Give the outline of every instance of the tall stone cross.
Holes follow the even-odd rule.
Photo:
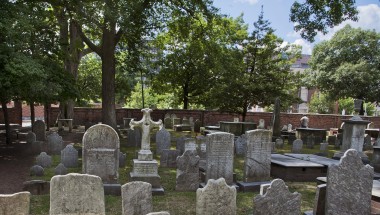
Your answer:
[[[159,121],[155,122],[151,119],[150,112],[151,114],[152,110],[148,108],[146,108],[141,110],[142,113],[143,111],[143,118],[139,121],[135,121],[132,119],[129,124],[131,129],[133,130],[135,126],[136,127],[141,127],[142,129],[141,149],[142,150],[149,150],[150,152],[150,133],[151,129],[155,127],[159,127],[159,130],[161,130],[163,126],[163,125],[161,118]]]

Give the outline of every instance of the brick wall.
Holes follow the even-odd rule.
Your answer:
[[[154,110],[151,115],[154,120],[163,119],[166,113],[175,114],[179,118],[188,117],[186,118],[193,117],[194,119],[200,119],[203,125],[217,125],[219,121],[233,121],[234,117],[239,117],[241,121],[241,116],[233,113],[213,111],[187,110],[177,110],[169,109],[167,110]],[[351,118],[353,116],[345,116],[330,114],[306,114],[309,118],[309,127],[327,129],[340,127],[342,120]],[[75,108],[74,113],[75,113],[74,124],[83,125],[87,122],[97,123],[102,121],[101,116],[101,109],[97,108]],[[123,118],[135,118],[138,120],[142,118],[142,114],[140,109],[130,109],[123,108],[119,109],[116,109],[117,124],[123,124]],[[304,114],[292,113],[281,113],[280,115],[281,125],[292,124],[294,128],[299,127],[300,119]],[[247,114],[246,121],[258,122],[260,119],[264,119],[266,125],[270,125],[272,113],[262,112],[249,112]],[[57,118],[59,112],[59,108],[51,108],[50,118],[51,116],[51,125],[53,125]],[[380,128],[380,117],[361,117],[374,123],[376,128]]]
[[[22,124],[22,106],[21,102],[14,102],[14,106],[10,108],[8,108],[9,120],[10,123],[13,124]],[[6,123],[4,121],[4,115],[3,110],[4,109],[0,108],[0,123],[2,124]]]

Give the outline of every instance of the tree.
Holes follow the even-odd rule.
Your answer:
[[[324,114],[332,113],[334,108],[334,101],[329,99],[325,94],[317,92],[312,95],[309,105],[309,112],[313,113],[317,113]]]
[[[339,24],[348,19],[352,20],[357,21],[357,16],[358,12],[355,6],[355,0],[324,0],[320,1],[310,0],[306,0],[303,4],[296,1],[291,8],[290,20],[295,23],[294,28],[296,32],[301,31],[301,37],[311,42],[313,42],[317,32],[327,33],[327,27],[331,28]]]
[[[292,94],[292,88],[296,85],[292,85],[292,81],[296,81],[296,74],[290,73],[290,65],[300,54],[300,48],[297,46],[283,45],[283,41],[274,34],[274,30],[270,26],[269,21],[263,19],[263,11],[254,25],[254,29],[250,37],[247,38],[246,42],[242,44],[243,49],[236,49],[229,57],[230,59],[225,64],[230,64],[220,77],[217,84],[212,89],[211,98],[220,110],[226,111],[230,111],[241,114],[244,121],[248,108],[256,105],[263,106],[271,105],[277,96],[283,101],[289,100],[293,102],[296,100],[296,94]]]
[[[355,29],[347,25],[339,31],[328,41],[321,42],[315,46],[313,53],[310,59],[309,83],[314,86],[324,93],[327,93],[332,99],[336,100],[343,98],[351,97],[368,101],[373,102],[379,101],[380,91],[379,84],[380,86],[380,34],[370,30]]]

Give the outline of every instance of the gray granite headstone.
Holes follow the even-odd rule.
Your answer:
[[[60,163],[55,169],[55,175],[63,175],[67,174],[67,168],[63,165],[65,164]]]
[[[314,201],[313,214],[314,215],[324,215],[325,213],[325,209],[326,191],[326,184],[320,184],[322,185],[318,185],[316,189],[316,193]]]
[[[29,131],[26,136],[26,143],[29,144],[34,144],[32,143],[36,141],[36,136],[34,132]]]
[[[264,195],[259,195],[254,198],[254,207],[253,214],[258,215],[269,215],[267,214],[276,215],[292,215],[301,214],[301,194],[297,193],[290,193],[288,189],[283,180],[279,179],[274,179],[271,183],[270,187],[268,187]]]
[[[50,167],[52,164],[52,160],[51,156],[47,155],[47,153],[45,152],[41,152],[36,158],[36,164],[45,168],[48,167]]]
[[[130,182],[125,184],[121,187],[122,199],[122,215],[144,215],[149,213],[153,211],[152,198],[152,186],[150,183],[139,181]]]
[[[130,146],[141,147],[141,130],[138,128],[134,128],[136,129],[127,129],[127,146]]]
[[[223,177],[216,180],[212,179],[208,180],[206,187],[197,189],[196,194],[196,215],[209,215],[213,214],[217,215],[221,214],[226,215],[236,215],[236,187],[228,186]]]
[[[157,131],[156,136],[156,153],[157,155],[161,155],[162,151],[165,149],[170,149],[171,141],[171,136],[170,132],[169,132],[164,128],[160,129],[162,130]]]
[[[78,152],[74,147],[73,145],[69,144],[61,151],[61,164],[62,162],[64,166],[68,168],[77,167],[78,165]]]
[[[167,129],[172,129],[173,127],[172,123],[172,119],[170,118],[165,118],[164,121],[164,127]]]
[[[125,167],[126,163],[126,154],[121,152],[120,150],[119,152],[119,168],[124,167]]]
[[[259,124],[257,128],[260,129],[265,129],[265,120],[263,119],[259,119]]]
[[[50,153],[54,155],[59,155],[64,146],[63,147],[63,142],[62,138],[57,132],[53,132],[53,133],[47,136],[48,145]]]
[[[199,133],[201,132],[201,128],[200,130],[201,126],[201,121],[198,119],[196,119],[194,123],[194,132]]]
[[[327,142],[324,142],[320,143],[320,152],[326,154],[327,156],[328,147],[328,143]]]
[[[196,140],[193,138],[187,138],[185,139],[184,148],[184,152],[189,150],[197,152],[195,151],[197,151],[197,147]]]
[[[119,161],[119,156],[120,144],[118,135],[116,131],[111,127],[107,125],[103,124],[98,124],[89,128],[85,133],[82,140],[83,148],[83,153],[82,171],[87,174],[95,175],[100,176],[104,184],[112,184],[117,183],[118,179]]]
[[[160,159],[160,167],[164,167],[175,168],[177,167],[177,163],[176,160],[179,155],[179,150],[175,150],[165,149],[164,151],[163,149]]]
[[[371,192],[372,188],[374,171],[372,167],[368,165],[363,165],[361,158],[356,150],[352,149],[348,149],[344,154],[340,161],[339,165],[330,165],[328,169],[327,178],[326,205],[325,210],[326,214],[343,214],[347,215],[370,214],[371,210]]]
[[[295,139],[297,140],[293,141],[292,148],[292,153],[301,153],[302,151],[303,145],[303,141],[300,139]]]
[[[271,162],[271,149],[272,145],[271,138],[271,130],[257,129],[256,130],[248,131],[246,132],[247,140],[247,151],[245,156],[244,165],[244,182],[249,182],[264,181],[269,180],[270,176]]]
[[[247,139],[245,134],[244,134],[240,136],[235,140],[235,153],[238,155],[245,155],[246,151],[247,143]]]
[[[102,181],[100,177],[93,175],[70,173],[71,174],[54,176],[51,180],[50,185],[50,215],[65,215],[63,214],[71,215],[75,214],[94,215],[105,215],[105,211],[104,190]]]
[[[365,133],[363,147],[363,151],[371,150],[373,149],[372,146],[373,148],[372,143],[372,139],[370,135],[366,134]]]
[[[199,162],[200,158],[195,151],[188,150],[181,156],[177,157],[177,164],[176,185],[176,190],[179,191],[196,191],[199,186]]]
[[[9,194],[0,194],[0,214],[3,215],[29,215],[30,205],[30,196],[31,196],[30,192],[17,192],[19,193]]]
[[[46,139],[46,128],[45,124],[42,120],[38,120],[34,122],[33,127],[33,132],[34,132],[36,136],[36,140],[39,141],[45,141]]]
[[[276,148],[278,149],[282,149],[284,145],[284,144],[283,140],[281,138],[277,138],[275,142]]]
[[[31,167],[30,171],[30,175],[33,176],[43,176],[44,174],[44,169],[43,167],[38,165],[35,165]]]
[[[233,172],[234,150],[234,135],[230,133],[222,132],[215,132],[207,135],[208,140],[207,141],[207,151],[206,182],[210,179],[218,179],[223,177],[228,185],[233,183]]]
[[[184,153],[185,149],[185,141],[186,137],[184,136],[180,136],[182,137],[177,138],[176,143],[176,149],[179,150],[181,156]]]

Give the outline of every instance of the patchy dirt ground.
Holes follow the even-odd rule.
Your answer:
[[[12,133],[12,145],[5,145],[5,135],[4,130],[0,130],[0,194],[10,194],[22,191],[23,183],[29,179],[29,170],[34,164],[36,155],[31,154],[29,145],[25,141],[25,136],[27,132],[31,130],[30,126],[29,128],[19,128],[20,134],[19,132],[18,138],[14,130]],[[84,128],[80,129],[74,129],[72,133],[66,131],[58,132],[63,138],[65,144],[81,142],[84,131]],[[57,131],[57,128],[51,128],[50,132]]]

